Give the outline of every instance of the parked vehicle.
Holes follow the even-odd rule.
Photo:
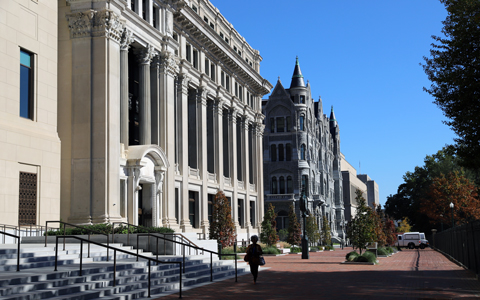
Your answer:
[[[397,237],[397,247],[407,247],[410,249],[418,248],[423,249],[429,246],[429,242],[425,239],[425,234],[420,232],[406,232],[408,233],[398,234]]]

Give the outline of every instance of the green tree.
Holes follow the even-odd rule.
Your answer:
[[[322,221],[322,225],[320,237],[322,246],[323,245],[327,245],[331,243],[331,228],[330,228],[328,220],[326,216],[323,216]]]
[[[306,222],[306,233],[308,237],[310,243],[315,246],[317,245],[320,239],[320,234],[318,229],[318,225],[316,221],[316,217],[312,215],[311,215],[307,217]]]
[[[277,215],[276,215],[274,206],[270,203],[268,208],[264,216],[264,219],[261,224],[261,231],[260,238],[261,242],[265,243],[266,245],[271,246],[276,244],[279,238],[277,234],[276,225],[276,219]]]
[[[222,191],[220,191],[216,194],[213,205],[212,217],[212,221],[209,227],[209,231],[210,239],[216,239],[218,243],[222,244],[222,247],[228,247],[233,245],[236,239],[235,228],[231,213],[231,208],[230,203]]]
[[[288,235],[287,242],[292,245],[301,245],[301,227],[296,216],[293,204],[291,204],[289,208],[289,213],[288,217],[289,222],[288,229]]]
[[[399,224],[397,228],[397,231],[400,233],[411,232],[411,225],[409,223],[409,218],[407,217],[405,217]]]
[[[355,216],[348,225],[347,230],[347,235],[355,249],[357,247],[362,255],[362,249],[366,249],[367,243],[375,242],[376,236],[375,232],[376,224],[372,209],[367,206],[366,201],[361,191],[358,188],[355,193],[356,193],[357,211]]]
[[[480,0],[439,0],[445,5],[448,15],[443,22],[442,32],[445,37],[432,36],[434,42],[430,51],[430,58],[424,57],[425,63],[423,67],[425,72],[432,83],[430,87],[423,89],[435,98],[434,103],[442,110],[449,121],[445,121],[459,137],[455,139],[457,153],[462,159],[463,165],[474,170],[480,170],[480,104],[480,92]]]

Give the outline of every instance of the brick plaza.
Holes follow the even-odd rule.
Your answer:
[[[310,260],[302,260],[300,255],[291,255],[272,257],[266,257],[268,269],[261,271],[256,286],[250,274],[238,277],[237,283],[232,279],[217,282],[183,292],[183,298],[188,299],[393,299],[469,299],[480,298],[480,281],[476,279],[474,274],[452,262],[443,255],[431,249],[419,250],[404,250],[387,258],[378,258],[380,264],[374,265],[353,265],[341,264],[345,259],[345,254],[352,250],[350,247],[343,250],[315,253],[310,253]],[[179,294],[173,294],[159,299],[177,299]]]

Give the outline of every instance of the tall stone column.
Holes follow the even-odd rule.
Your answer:
[[[174,54],[167,51],[161,52],[160,77],[160,103],[159,116],[160,138],[159,145],[165,152],[169,160],[169,166],[166,171],[163,195],[165,199],[162,204],[163,215],[162,218],[162,223],[166,226],[178,228],[177,222],[175,218],[175,133],[175,123],[176,119],[175,114],[175,78],[179,70],[178,64],[178,60]]]
[[[247,228],[249,233],[251,229],[249,203],[250,205],[250,171],[249,173],[250,167],[250,159],[251,159],[249,151],[249,146],[251,142],[249,139],[249,130],[250,126],[249,126],[252,121],[250,118],[246,117],[244,123],[244,129],[243,133],[245,142],[244,145],[244,168],[245,172],[244,179],[244,183],[246,191],[246,199],[244,200],[244,204],[245,228]]]
[[[216,133],[215,138],[215,170],[220,189],[220,190],[224,190],[223,155],[227,155],[229,154],[224,154],[223,149],[223,102],[220,98],[216,98],[214,102],[214,132]]]
[[[178,221],[183,231],[186,231],[192,228],[189,218],[188,211],[188,199],[189,195],[188,182],[189,173],[188,158],[189,154],[188,147],[188,117],[184,117],[188,115],[188,88],[190,80],[188,74],[179,74],[178,79],[177,93],[178,97],[177,102],[177,120],[179,120],[178,126],[179,138],[179,168],[181,173],[182,179],[181,189],[180,193],[181,197],[180,206],[180,219]]]
[[[151,93],[150,70],[150,64],[152,59],[155,54],[152,46],[148,44],[147,48],[140,49],[137,53],[138,61],[140,66],[139,75],[139,103],[140,109],[139,116],[140,122],[139,126],[140,132],[140,145],[147,145],[151,144]]]
[[[208,183],[208,168],[207,145],[207,89],[202,87],[197,90],[197,137],[198,145],[197,154],[198,152],[197,160],[201,175],[202,184],[199,207],[200,227],[205,234],[209,231],[208,210],[208,193],[207,189]]]
[[[162,113],[161,108],[160,98],[161,94],[160,87],[160,81],[161,73],[160,68],[161,60],[160,55],[156,55],[152,60],[151,64],[150,73],[151,99],[150,105],[151,109],[151,144],[160,145],[160,118]],[[169,158],[171,163],[173,163],[173,159]]]
[[[232,138],[230,145],[232,149],[229,154],[230,155],[231,173],[231,181],[234,188],[233,192],[232,207],[232,215],[235,226],[238,232],[240,228],[238,220],[238,192],[237,161],[236,157],[237,155],[237,119],[238,109],[232,108],[229,115],[230,119],[229,121],[230,125],[230,135]]]
[[[155,194],[154,202],[152,206],[152,216],[153,226],[158,227],[162,224],[162,214],[163,192],[163,186],[164,180],[165,168],[160,167],[156,167],[155,170],[155,191],[154,196]]]
[[[124,149],[127,149],[129,142],[128,118],[129,108],[128,110],[129,102],[129,93],[128,70],[128,49],[130,48],[130,44],[134,42],[133,34],[128,28],[124,28],[120,45],[120,109],[120,142],[124,145]]]
[[[257,205],[256,209],[258,218],[256,220],[257,224],[257,228],[260,228],[264,215],[264,192],[260,192],[264,190],[263,166],[263,141],[264,127],[266,126],[260,123],[257,123],[256,139],[257,143],[256,151],[258,160],[257,166],[258,166],[256,174],[257,174]]]

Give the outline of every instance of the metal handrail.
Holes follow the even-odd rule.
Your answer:
[[[48,228],[48,223],[59,223],[64,225],[64,232],[63,236],[66,236],[66,225],[67,225],[85,230],[89,232],[88,235],[88,239],[90,242],[90,232],[92,232],[96,234],[105,235],[107,238],[107,246],[109,246],[109,235],[101,232],[96,231],[92,229],[87,228],[73,224],[61,221],[46,221],[46,228]],[[47,231],[45,234],[45,247],[47,247]],[[90,244],[88,244],[88,258],[90,258]],[[109,261],[109,250],[107,247],[107,261]],[[63,251],[65,251],[65,238],[63,241]]]
[[[130,231],[130,226],[139,229],[147,231],[149,233],[153,233],[167,235],[174,235],[179,236],[184,240],[188,241],[191,244],[196,247],[198,247],[198,246],[186,237],[183,235],[179,233],[160,233],[152,231],[145,227],[131,224],[126,222],[113,222],[112,225],[112,237],[113,243],[115,240],[115,233],[114,229],[116,224],[125,225],[127,225],[127,241],[128,245],[130,243],[129,239]]]
[[[63,238],[64,240],[68,238],[72,238],[80,240],[80,276],[82,276],[83,250],[83,243],[84,241],[90,244],[90,243],[107,248],[107,260],[108,262],[109,249],[113,249],[114,252],[113,257],[114,257],[113,284],[114,288],[116,285],[116,250],[127,254],[137,256],[137,262],[139,257],[148,260],[148,298],[152,294],[150,293],[151,283],[151,260],[158,263],[169,264],[179,264],[179,276],[180,280],[179,285],[179,298],[182,298],[182,277],[181,273],[182,267],[182,262],[168,262],[162,261],[145,256],[120,249],[107,245],[95,242],[77,236],[67,235],[62,236],[56,236],[55,259],[55,267],[54,271],[57,271],[58,259],[58,239]]]
[[[235,258],[235,282],[238,282],[237,277],[237,259],[236,246],[234,243],[234,253],[232,254],[224,254],[206,249],[195,246],[192,246],[188,244],[179,242],[174,240],[167,239],[164,237],[158,236],[154,234],[156,233],[145,233],[141,234],[137,234],[137,252],[138,254],[138,249],[139,237],[142,236],[148,236],[148,237],[152,236],[157,239],[157,258],[158,256],[158,238],[178,244],[183,245],[183,273],[185,273],[185,246],[195,248],[198,250],[202,250],[203,253],[205,251],[210,253],[211,267],[211,281],[213,281],[213,254],[217,254],[220,258],[220,260],[222,256],[229,256],[233,255]]]
[[[19,236],[22,236],[21,232],[25,232],[25,236],[32,236],[32,232],[37,232],[35,236],[39,236],[39,232],[41,232],[44,230],[44,226],[40,225],[36,225],[30,224],[20,225],[0,224],[0,228],[2,228],[5,233],[7,229],[13,230],[16,235],[18,231]],[[2,236],[2,244],[5,244],[5,235]],[[45,231],[49,230],[45,227]]]
[[[20,236],[14,235],[6,232],[0,231],[0,234],[7,235],[14,238],[18,239],[17,248],[17,272],[21,269],[19,268],[20,254]]]

